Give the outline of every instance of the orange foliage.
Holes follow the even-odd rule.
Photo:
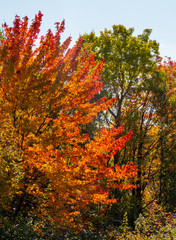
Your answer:
[[[81,134],[80,126],[90,123],[97,113],[106,109],[114,103],[115,99],[107,101],[104,97],[100,101],[92,103],[88,101],[101,90],[102,85],[100,73],[104,61],[95,66],[94,56],[87,58],[86,52],[81,53],[82,38],[72,49],[69,49],[70,37],[61,43],[60,36],[64,29],[64,21],[56,24],[56,31],[55,35],[49,29],[46,35],[41,37],[39,46],[35,46],[38,36],[42,19],[42,15],[39,11],[29,28],[27,16],[22,20],[16,15],[13,28],[4,24],[5,38],[1,41],[0,52],[0,115],[1,131],[12,129],[13,135],[21,154],[18,164],[25,172],[29,178],[35,174],[36,170],[43,174],[40,181],[20,181],[19,188],[37,196],[40,200],[40,206],[37,210],[41,216],[46,216],[62,225],[73,222],[76,217],[80,217],[80,211],[87,208],[90,203],[101,203],[107,205],[117,201],[109,198],[110,188],[128,189],[133,186],[122,184],[121,180],[134,177],[136,173],[136,167],[132,164],[120,168],[119,166],[107,167],[107,161],[131,138],[131,132],[117,139],[117,135],[123,131],[123,126],[109,131],[102,129],[100,136],[91,141],[88,134]],[[45,187],[41,187],[43,178],[46,182]]]

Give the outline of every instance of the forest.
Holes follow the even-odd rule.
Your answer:
[[[110,30],[104,28],[98,36],[93,32],[87,33],[79,37],[74,46],[70,48],[71,36],[61,42],[62,34],[65,28],[65,21],[55,23],[55,34],[49,29],[46,34],[40,37],[40,31],[43,13],[39,12],[30,24],[27,16],[23,18],[16,16],[12,27],[4,24],[0,33],[0,193],[0,239],[48,240],[81,239],[86,240],[106,239],[111,240],[176,239],[176,90],[176,63],[166,56],[163,60],[159,52],[159,43],[155,40],[150,39],[152,29],[144,29],[142,34],[135,36],[133,27],[128,29],[122,25],[113,25]]]

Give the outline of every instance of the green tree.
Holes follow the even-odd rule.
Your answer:
[[[128,207],[132,215],[131,218],[132,223],[137,218],[143,207],[143,198],[144,192],[147,186],[146,179],[146,174],[150,174],[150,170],[153,160],[150,155],[158,139],[156,137],[155,141],[151,142],[151,138],[153,134],[151,127],[154,126],[153,121],[154,112],[150,101],[151,95],[151,89],[147,88],[147,82],[151,79],[153,71],[156,67],[156,63],[159,47],[156,41],[150,39],[151,29],[145,29],[141,35],[135,36],[133,34],[135,29],[131,28],[128,29],[121,25],[114,25],[111,30],[104,29],[98,37],[93,32],[83,35],[83,48],[87,50],[87,54],[94,53],[97,60],[104,58],[105,60],[104,66],[102,72],[103,87],[101,93],[95,97],[98,98],[105,96],[109,99],[116,96],[116,101],[114,105],[109,107],[107,111],[102,112],[96,120],[95,125],[98,121],[101,126],[103,124],[107,127],[124,125],[127,132],[130,128],[133,132],[133,137],[123,150],[115,155],[113,161],[113,165],[117,164],[124,164],[129,161],[134,161],[138,169],[138,175],[135,182],[137,184],[137,188],[127,195],[122,195],[118,190],[114,193],[116,197],[120,198],[124,206],[122,209]],[[126,205],[126,202],[130,202],[130,206]],[[112,162],[112,158],[109,163],[109,166]]]
[[[124,117],[123,110],[126,106],[124,103],[142,89],[145,85],[146,78],[151,76],[152,71],[156,65],[155,63],[156,57],[158,54],[158,43],[154,40],[150,40],[149,37],[151,33],[151,29],[145,29],[143,34],[137,36],[133,36],[134,28],[127,29],[121,25],[114,25],[111,30],[113,31],[105,29],[104,32],[100,32],[100,36],[98,37],[93,33],[83,35],[83,48],[88,50],[88,54],[92,51],[95,55],[97,60],[103,59],[104,57],[105,61],[102,73],[103,87],[100,95],[104,95],[109,99],[113,97],[117,99],[114,105],[110,107],[104,115],[105,120],[108,125],[115,125],[117,128],[123,121]]]

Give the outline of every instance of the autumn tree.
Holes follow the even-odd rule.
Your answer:
[[[55,223],[61,228],[72,227],[76,226],[80,228],[86,225],[84,210],[88,209],[91,203],[105,207],[118,201],[110,198],[110,189],[117,189],[124,190],[134,187],[127,182],[122,184],[121,180],[132,178],[136,175],[136,169],[132,163],[123,166],[115,165],[107,167],[107,163],[125,144],[131,137],[131,131],[122,136],[123,126],[119,126],[108,131],[105,128],[101,129],[101,133],[92,140],[88,134],[83,134],[81,129],[92,121],[100,111],[104,111],[116,102],[116,98],[102,98],[97,101],[90,102],[102,89],[102,83],[100,74],[103,64],[103,60],[96,64],[93,55],[87,57],[87,53],[81,50],[82,41],[81,37],[73,48],[69,49],[70,37],[61,43],[61,34],[64,30],[64,21],[56,24],[56,30],[55,34],[49,29],[46,35],[41,37],[39,44],[36,44],[40,30],[43,15],[39,12],[29,27],[27,17],[21,19],[16,15],[12,28],[4,23],[4,37],[1,41],[0,52],[0,122],[1,140],[0,144],[1,150],[1,162],[5,166],[1,171],[1,182],[5,181],[6,193],[1,194],[1,213],[15,217],[21,214],[36,214],[42,218],[46,218]],[[7,203],[2,200],[6,197]],[[120,138],[116,137],[120,133]]]

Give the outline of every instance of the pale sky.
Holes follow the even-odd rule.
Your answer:
[[[128,28],[132,27],[135,29],[134,34],[135,35],[141,34],[146,27],[152,29],[151,39],[155,39],[160,45],[160,54],[162,57],[167,56],[176,61],[176,0],[108,0],[47,0],[0,0],[0,24],[5,22],[9,25],[12,25],[15,15],[19,15],[21,17],[28,16],[31,21],[40,9],[44,15],[41,30],[41,34],[45,34],[50,27],[54,31],[54,22],[61,22],[64,18],[66,23],[66,28],[65,32],[62,36],[63,40],[70,36],[72,37],[72,44],[78,39],[79,35],[93,31],[98,35],[100,31],[102,31],[106,28],[111,29],[112,25],[116,25],[121,24]]]

